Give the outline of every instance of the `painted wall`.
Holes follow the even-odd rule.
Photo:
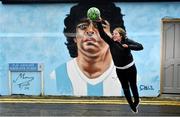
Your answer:
[[[37,4],[15,5],[4,5],[0,4],[0,71],[0,95],[10,95],[9,80],[9,73],[8,75],[9,67],[9,63],[39,63],[43,64],[43,87],[44,95],[62,95],[66,94],[66,90],[63,94],[59,93],[56,87],[56,79],[51,79],[49,74],[57,67],[62,64],[71,59],[69,55],[68,51],[64,43],[66,40],[63,34],[64,22],[64,17],[68,14],[70,9],[74,4],[63,4]],[[162,2],[164,3],[117,3],[115,4],[121,8],[123,14],[125,14],[124,19],[125,26],[129,37],[143,44],[145,50],[138,52],[133,52],[134,57],[138,71],[138,87],[140,96],[158,96],[160,92],[160,48],[161,26],[161,19],[165,17],[176,18],[180,18],[180,2],[170,3]],[[29,89],[29,92],[32,92],[33,95],[39,95],[38,91],[40,90],[39,85],[41,81],[37,79],[36,83],[27,82],[30,84],[26,87],[37,87],[37,91],[31,91],[36,89]],[[38,76],[39,75],[33,72],[32,75]],[[16,73],[12,75],[18,76]]]

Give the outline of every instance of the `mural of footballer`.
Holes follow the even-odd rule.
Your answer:
[[[88,3],[81,2],[71,8],[70,12],[67,16],[64,21],[65,26],[64,30],[64,34],[66,37],[67,41],[66,45],[69,51],[70,55],[73,59],[61,65],[54,70],[50,75],[51,79],[56,79],[57,85],[57,89],[60,95],[86,96],[122,96],[123,92],[120,83],[116,74],[116,69],[112,60],[111,54],[108,46],[100,36],[96,25],[92,21],[87,18],[87,10],[93,6],[98,8],[101,12],[101,17],[109,22],[110,25],[104,25],[104,29],[107,34],[111,35],[112,30],[116,27],[122,27],[125,31],[123,16],[119,7],[116,7],[114,3],[110,2],[105,2],[101,3],[92,1]]]

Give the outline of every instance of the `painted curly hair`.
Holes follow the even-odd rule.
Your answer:
[[[63,32],[66,37],[67,41],[66,43],[65,43],[69,51],[70,56],[73,58],[77,57],[78,55],[77,50],[77,46],[74,40],[75,35],[72,35],[76,33],[76,27],[80,20],[80,19],[88,17],[87,16],[86,14],[88,9],[92,7],[97,7],[101,12],[101,17],[109,22],[111,27],[110,26],[111,33],[116,27],[120,27],[125,30],[125,28],[123,18],[124,15],[121,12],[121,10],[118,6],[117,8],[113,2],[105,2],[105,1],[101,3],[101,2],[93,2],[93,0],[92,1],[87,3],[87,1],[85,2],[81,2],[74,6],[70,9],[70,15],[69,13],[65,19],[64,18],[64,23],[65,27],[64,28],[64,32]]]

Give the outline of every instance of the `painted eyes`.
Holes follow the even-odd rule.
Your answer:
[[[76,27],[82,30],[84,30],[88,28],[90,24],[88,23],[84,23],[80,24]],[[103,24],[102,23],[103,28],[107,28],[108,26],[109,25]],[[97,24],[95,23],[93,23],[94,28],[98,29],[97,28]]]
[[[89,24],[80,24],[76,27],[78,28],[82,30],[83,30],[87,29],[88,25]]]

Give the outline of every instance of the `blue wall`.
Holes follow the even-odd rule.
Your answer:
[[[61,64],[71,59],[67,50],[64,44],[65,38],[63,34],[64,22],[64,17],[68,14],[70,9],[74,4],[37,4],[15,5],[4,5],[0,4],[0,71],[0,95],[9,95],[8,72],[8,63],[40,63],[44,64],[44,95],[59,95],[56,89],[56,83],[54,79],[50,79],[49,75],[51,71]],[[160,89],[160,48],[161,26],[161,19],[165,17],[180,18],[180,2],[170,3],[162,2],[164,3],[117,3],[115,4],[121,8],[123,14],[125,14],[124,19],[125,24],[127,32],[129,37],[143,44],[144,50],[139,52],[133,53],[136,63],[138,71],[138,85],[139,91],[141,96],[158,96]]]

